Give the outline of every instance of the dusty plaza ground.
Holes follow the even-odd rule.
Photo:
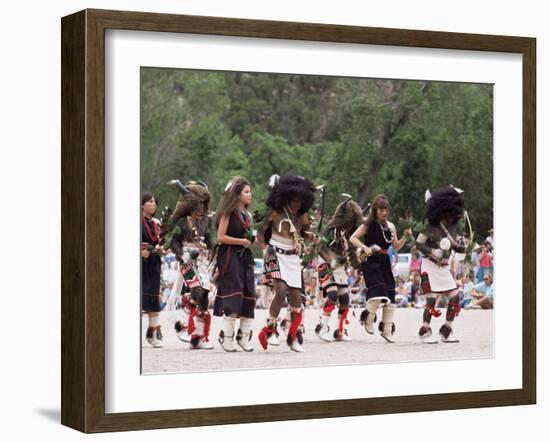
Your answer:
[[[267,310],[257,309],[254,323],[253,352],[247,353],[240,351],[236,353],[226,353],[217,341],[222,318],[213,317],[212,328],[210,339],[214,347],[212,350],[190,350],[188,345],[177,338],[168,314],[161,313],[161,322],[164,338],[164,348],[153,348],[144,341],[142,345],[142,374],[192,372],[284,367],[304,367],[353,364],[386,363],[456,359],[493,358],[494,354],[494,310],[462,310],[455,321],[454,336],[461,342],[451,344],[441,343],[430,345],[421,343],[417,336],[423,310],[410,308],[396,309],[395,323],[397,328],[394,336],[396,343],[389,344],[377,335],[368,335],[359,323],[358,317],[362,309],[357,308],[354,315],[350,313],[348,329],[353,341],[327,343],[320,340],[314,332],[314,328],[318,321],[320,309],[306,309],[305,318],[304,353],[296,353],[290,350],[281,333],[281,345],[277,347],[270,346],[267,352],[263,350],[258,342],[257,334],[267,319]],[[442,316],[431,321],[435,333],[444,320]],[[336,326],[336,316],[333,312],[330,325],[332,331]],[[145,317],[142,323],[144,336],[147,325]]]

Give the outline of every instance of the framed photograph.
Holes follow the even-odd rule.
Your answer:
[[[535,116],[536,42],[533,38],[97,10],[87,10],[62,18],[62,423],[85,433],[530,404],[536,402],[536,193]]]

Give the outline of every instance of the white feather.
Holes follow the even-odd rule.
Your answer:
[[[278,174],[274,174],[270,177],[269,182],[269,188],[273,188],[275,186],[279,179],[280,178]]]
[[[429,202],[428,201],[431,197],[432,196],[430,191],[428,188],[425,193],[425,202]]]
[[[464,191],[461,189],[456,187],[451,184],[450,185],[458,194],[462,194]]]

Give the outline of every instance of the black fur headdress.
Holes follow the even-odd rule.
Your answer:
[[[292,200],[299,200],[302,204],[297,214],[303,214],[310,210],[313,205],[315,198],[315,187],[309,179],[299,176],[284,176],[272,181],[273,186],[266,202],[268,207],[279,212],[289,205]]]
[[[426,190],[426,197],[427,209],[425,217],[431,225],[438,225],[442,220],[446,219],[453,224],[457,223],[464,213],[464,202],[463,191],[450,185],[433,192]]]

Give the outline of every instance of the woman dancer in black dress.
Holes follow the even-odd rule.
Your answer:
[[[252,200],[251,186],[245,178],[237,176],[228,183],[217,210],[215,221],[217,229],[218,249],[217,257],[218,289],[214,305],[214,315],[223,317],[223,324],[218,339],[223,349],[229,352],[235,352],[234,342],[236,320],[240,318],[238,331],[236,335],[237,344],[246,352],[254,351],[251,345],[252,331],[252,324],[256,299],[254,279],[254,260],[250,248],[253,241],[251,226],[252,218],[247,209]]]
[[[382,319],[379,325],[381,335],[387,342],[393,342],[392,338],[395,328],[393,321],[395,305],[395,282],[388,253],[390,245],[397,251],[403,246],[407,238],[412,235],[411,229],[405,230],[405,235],[398,241],[395,225],[388,221],[390,205],[386,196],[378,195],[374,200],[366,221],[351,236],[350,241],[353,245],[361,250],[366,257],[362,265],[362,269],[367,289],[367,303],[366,308],[361,315],[361,322],[369,334],[374,334],[374,325],[378,308],[382,305]],[[360,241],[363,236],[365,241]]]
[[[153,218],[157,208],[158,202],[157,198],[151,193],[145,193],[142,197],[141,251],[142,263],[142,269],[141,273],[142,283],[142,311],[148,315],[148,328],[146,334],[146,339],[149,344],[156,348],[162,347],[162,335],[159,323],[160,299],[161,259],[158,247],[160,234],[159,221]]]

